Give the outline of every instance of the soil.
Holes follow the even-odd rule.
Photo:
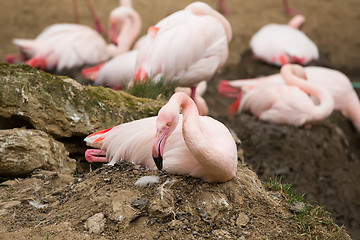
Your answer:
[[[97,235],[96,239],[109,239],[126,230],[132,233],[128,237],[168,239],[175,233],[188,239],[216,237],[244,236],[251,239],[290,239],[285,233],[297,228],[287,221],[275,216],[276,212],[262,199],[248,197],[245,191],[240,193],[243,203],[241,210],[230,194],[233,181],[222,185],[207,185],[196,179],[160,174],[161,182],[177,180],[171,183],[171,197],[160,203],[176,206],[165,211],[157,212],[153,199],[159,198],[156,186],[143,190],[127,190],[143,174],[148,172],[143,169],[124,164],[114,169],[104,167],[83,176],[72,177],[43,172],[35,173],[31,178],[7,182],[6,193],[0,194],[1,200],[12,203],[13,218],[1,219],[7,228],[0,228],[0,234],[8,239],[70,239],[95,239],[83,233],[85,220],[99,212],[103,212],[107,221],[103,234]],[[245,161],[264,182],[270,177],[281,176],[283,181],[293,184],[295,191],[331,211],[337,224],[343,225],[353,239],[360,239],[360,185],[358,181],[360,173],[360,136],[350,122],[336,111],[326,120],[302,128],[264,123],[249,114],[242,114],[231,118],[226,115],[226,109],[232,100],[217,97],[216,88],[221,79],[234,79],[252,77],[278,72],[278,68],[261,63],[253,59],[248,48],[250,37],[263,25],[272,22],[285,23],[290,19],[283,11],[280,1],[262,1],[226,0],[231,12],[227,17],[232,24],[233,32],[229,59],[224,69],[209,82],[205,97],[210,109],[210,115],[220,120],[235,132],[241,140]],[[340,1],[316,1],[305,0],[289,2],[308,19],[303,31],[320,47],[321,59],[311,64],[335,68],[344,72],[354,81],[360,81],[360,35],[358,28],[360,21],[360,2],[356,0]],[[6,53],[16,53],[18,49],[10,43],[13,37],[34,38],[47,25],[60,22],[73,22],[72,1],[64,0],[54,2],[37,0],[2,1],[0,11],[0,25],[2,32],[0,39],[0,59],[5,59]],[[135,0],[134,5],[142,17],[144,34],[148,27],[167,15],[182,8],[192,1]],[[224,208],[219,218],[214,217],[219,213],[207,208],[208,216],[204,215],[197,199],[205,199],[210,196],[209,192],[223,194],[231,203],[229,209]],[[122,214],[129,217],[128,225],[117,224],[109,206],[115,207],[114,199],[129,203],[131,207]],[[108,13],[116,6],[117,1],[103,0],[94,2],[102,19],[105,23]],[[246,212],[251,221],[243,228],[224,228],[224,222],[236,221],[241,212]],[[84,3],[79,1],[81,23],[92,25],[92,21]],[[40,202],[49,206],[34,210],[33,206],[27,203],[31,200]],[[190,215],[186,205],[190,204],[197,212]],[[204,1],[216,8],[216,1]],[[180,191],[185,191],[189,198],[181,197]],[[144,225],[150,226],[148,231],[142,230]],[[185,190],[188,185],[194,185],[193,189]],[[200,190],[205,192],[202,196],[196,194]]]

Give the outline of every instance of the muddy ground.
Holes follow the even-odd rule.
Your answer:
[[[205,96],[210,108],[210,115],[220,120],[236,132],[241,140],[246,163],[253,168],[262,180],[267,180],[269,176],[282,175],[283,181],[292,183],[297,192],[322,205],[332,212],[337,224],[345,226],[353,239],[360,239],[360,185],[358,181],[360,173],[360,137],[351,124],[338,113],[334,113],[330,118],[306,128],[298,128],[262,123],[246,113],[232,118],[227,117],[225,110],[232,101],[216,96],[216,87],[221,78],[233,79],[265,75],[279,71],[276,68],[262,64],[254,60],[248,51],[248,43],[251,35],[263,25],[271,22],[286,23],[290,18],[284,14],[280,0],[263,1],[227,0],[227,4],[232,13],[227,17],[233,26],[233,39],[230,45],[230,54],[228,62],[223,71],[212,79]],[[354,81],[360,81],[360,34],[358,30],[360,23],[360,2],[356,0],[343,1],[339,0],[325,1],[289,1],[308,19],[303,31],[320,47],[321,60],[313,64],[336,68],[344,72]],[[2,32],[0,39],[0,60],[4,59],[7,53],[13,53],[18,50],[10,43],[13,37],[33,38],[47,25],[60,22],[73,22],[72,0],[50,1],[26,0],[1,1],[0,16],[0,25]],[[150,25],[154,24],[163,17],[185,6],[191,1],[134,0],[134,5],[141,15],[143,22],[143,34]],[[106,21],[108,13],[115,7],[118,1],[112,0],[94,1],[102,20]],[[80,21],[91,26],[91,17],[82,1],[80,1]],[[216,0],[206,2],[216,8]],[[14,225],[15,230],[22,226]],[[53,184],[64,184],[61,182]]]

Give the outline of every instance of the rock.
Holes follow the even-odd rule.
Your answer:
[[[103,213],[98,213],[89,218],[87,220],[85,223],[85,229],[87,229],[90,233],[99,234],[104,231],[106,220]]]
[[[240,227],[245,227],[248,223],[250,219],[249,218],[245,213],[241,212],[240,212],[236,220],[236,225]]]
[[[95,131],[105,129],[121,123],[145,117],[156,115],[158,111],[165,102],[156,100],[137,98],[123,92],[101,87],[84,86],[69,78],[65,77],[52,75],[25,65],[20,64],[16,65],[0,64],[0,129],[6,129],[24,126],[41,130],[55,137],[55,138],[77,136],[85,136]]]
[[[300,212],[304,211],[305,207],[305,203],[303,202],[298,202],[294,203],[291,207],[290,205],[290,210],[296,213],[300,213]]]
[[[54,170],[61,173],[70,174],[74,173],[76,168],[75,160],[68,157],[69,154],[62,143],[55,140],[49,135],[42,131],[38,130],[16,129],[10,129],[8,130],[0,130],[0,176],[7,177],[19,177],[27,175],[36,169]]]
[[[124,190],[119,190],[119,191],[111,193],[110,196],[111,201],[110,206],[112,206],[112,212],[109,217],[111,220],[120,222],[122,226],[126,227],[136,215],[137,211],[130,205],[137,199],[138,199],[138,194],[136,191]]]

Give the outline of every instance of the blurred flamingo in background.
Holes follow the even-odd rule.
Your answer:
[[[209,111],[208,106],[205,100],[202,96],[205,92],[207,87],[207,82],[205,81],[203,81],[199,83],[196,89],[195,95],[195,99],[194,100],[198,109],[199,113],[201,116],[205,116],[208,115]],[[187,94],[189,96],[191,96],[191,88],[177,87],[175,90],[175,92],[183,92]]]
[[[145,40],[145,35],[135,42],[133,50],[126,52],[114,57],[110,60],[104,63],[101,63],[95,66],[86,68],[81,71],[83,78],[88,79],[94,81],[95,85],[101,86],[105,86],[110,87],[116,90],[122,90],[126,88],[131,84],[134,79],[135,71],[135,65],[138,54],[138,50]]]
[[[199,115],[194,101],[184,93],[180,92],[174,94],[166,105],[163,106],[159,112],[157,117],[150,117],[119,125],[109,129],[92,134],[85,138],[87,145],[100,149],[88,149],[85,154],[86,159],[90,162],[109,162],[111,164],[121,160],[143,165],[150,169],[155,169],[164,170],[172,174],[187,175],[202,179],[209,182],[224,182],[230,180],[236,175],[237,167],[237,150],[235,142],[229,130],[221,123],[213,118]],[[178,114],[181,107],[183,114]]]
[[[141,81],[147,78],[157,81],[163,78],[168,81],[178,81],[178,85],[182,87],[192,87],[191,97],[194,99],[197,84],[203,80],[208,81],[224,64],[228,56],[228,44],[232,36],[232,32],[230,24],[223,16],[205,3],[196,2],[189,5],[183,10],[177,12],[165,18],[154,26],[150,27],[144,44],[140,47],[136,65],[136,72],[135,81]]]
[[[303,32],[299,30],[305,21],[305,17],[301,15],[296,15],[289,21],[288,25],[282,24],[268,24],[264,26],[256,33],[252,37],[250,41],[250,46],[255,57],[265,62],[279,66],[289,63],[297,63],[303,65],[308,63],[313,60],[317,60],[319,57],[319,52],[317,47],[314,42],[309,39]]]
[[[281,77],[279,75],[273,75],[260,80],[249,80],[244,85],[244,90],[239,93],[238,98],[230,108],[233,115],[237,112],[248,111],[255,115],[261,120],[274,123],[283,123],[296,126],[301,126],[307,123],[320,120],[329,116],[332,112],[335,106],[334,99],[329,91],[310,81],[306,81],[306,74],[304,68],[299,65],[286,64],[281,69]],[[225,95],[230,92],[229,96],[234,96],[234,89],[229,89],[230,82],[222,82],[219,87],[219,92]],[[320,104],[315,103],[310,96],[316,99]],[[234,82],[234,85],[238,83],[242,85],[241,80]],[[281,81],[287,84],[280,84]]]
[[[26,63],[34,67],[39,67],[42,69],[51,70],[55,68],[58,71],[88,64],[96,64],[105,61],[110,58],[121,53],[126,52],[130,49],[132,44],[140,32],[141,24],[140,18],[136,11],[129,7],[125,6],[120,6],[112,11],[110,15],[110,27],[109,36],[110,40],[119,44],[116,46],[110,43],[109,46],[99,33],[87,26],[75,24],[55,24],[48,27],[34,40],[22,39],[14,39],[14,44],[18,45],[23,53],[30,58]]]
[[[138,50],[133,50],[128,52],[121,54],[113,58],[105,63],[100,64],[93,67],[86,68],[82,70],[82,74],[83,78],[90,79],[94,81],[95,85],[101,86],[105,86],[110,87],[116,90],[122,90],[128,87],[131,82],[133,81],[135,73],[135,64],[138,54]]]
[[[304,74],[303,78],[307,79],[308,82],[313,83],[330,92],[335,102],[334,108],[339,111],[347,118],[351,121],[358,131],[360,131],[360,101],[353,87],[349,78],[341,72],[336,70],[323,67],[313,66],[304,67]],[[228,81],[222,80],[218,88],[219,93],[224,96],[236,98],[241,91],[249,91],[263,85],[276,84],[285,84],[285,80],[283,74],[274,74],[270,76],[252,79],[247,79]]]

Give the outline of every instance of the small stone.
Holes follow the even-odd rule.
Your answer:
[[[132,203],[132,207],[133,207],[137,209],[142,209],[147,206],[147,200],[145,199],[137,199]]]
[[[245,227],[249,221],[250,220],[248,216],[244,213],[242,212],[240,212],[236,220],[236,225],[241,227]]]
[[[105,225],[106,220],[103,213],[98,213],[89,218],[87,220],[85,223],[85,229],[87,229],[90,233],[99,234],[104,231]]]
[[[303,202],[296,202],[295,204],[290,207],[290,210],[294,212],[298,213],[304,210],[305,206],[305,203]]]
[[[172,220],[169,224],[170,229],[177,229],[181,228],[183,223],[179,220]]]

